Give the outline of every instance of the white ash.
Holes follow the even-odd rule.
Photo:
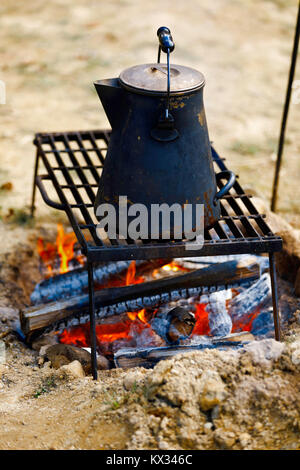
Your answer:
[[[182,266],[189,267],[193,269],[204,267],[203,265],[208,265],[236,260],[241,261],[249,259],[249,257],[254,258],[257,263],[259,264],[260,268],[260,275],[264,272],[269,269],[269,261],[268,257],[257,255],[241,254],[239,255],[228,255],[197,257],[193,257],[177,258],[174,260],[177,264]]]
[[[232,298],[232,290],[223,290],[225,291],[216,292],[209,295],[208,302],[206,309],[209,314],[208,317],[209,321],[210,333],[214,336],[225,336],[231,333],[232,327],[232,321],[230,316],[227,311],[226,301]],[[200,299],[201,303],[203,295]]]
[[[264,273],[260,279],[255,282],[247,289],[243,291],[237,296],[233,298],[229,305],[229,311],[233,322],[237,321],[242,322],[247,320],[250,314],[254,312],[256,308],[266,306],[271,299],[271,285],[270,276],[268,273]]]

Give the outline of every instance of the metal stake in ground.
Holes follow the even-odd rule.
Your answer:
[[[277,203],[277,193],[279,181],[279,177],[282,159],[283,149],[284,149],[285,133],[290,103],[291,93],[295,70],[296,66],[298,49],[300,33],[300,2],[299,0],[298,14],[295,33],[293,49],[292,53],[290,69],[285,102],[282,119],[277,155],[276,167],[275,172],[273,185],[271,206],[271,210],[275,212]]]

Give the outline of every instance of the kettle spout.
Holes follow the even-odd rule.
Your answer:
[[[116,128],[122,120],[122,116],[123,112],[126,108],[126,93],[124,89],[120,86],[118,78],[111,78],[109,79],[99,80],[94,83],[96,90],[108,119],[112,128]]]

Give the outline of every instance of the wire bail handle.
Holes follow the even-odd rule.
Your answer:
[[[175,48],[175,44],[172,37],[170,29],[166,27],[160,27],[157,31],[158,41],[159,39],[158,54],[158,58],[157,62],[160,63],[161,50],[167,54],[167,95],[165,115],[165,119],[168,120],[169,118],[169,113],[170,91],[170,53],[173,52]]]
[[[165,27],[160,27],[157,32],[159,42],[158,53],[158,65],[160,62],[161,50],[167,54],[167,88],[166,107],[163,113],[158,119],[157,125],[150,132],[150,134],[154,140],[162,142],[170,142],[175,140],[179,137],[179,133],[175,127],[174,119],[169,111],[170,99],[170,53],[174,50],[175,46],[169,28]],[[166,74],[165,70],[160,66],[154,67],[152,68],[159,70],[163,73]]]

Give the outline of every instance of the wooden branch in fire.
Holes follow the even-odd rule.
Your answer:
[[[117,304],[124,305],[118,313],[122,313],[129,311],[137,310],[144,307],[153,306],[161,301],[166,302],[173,300],[172,293],[177,290],[181,291],[185,289],[189,291],[194,288],[212,286],[223,288],[227,285],[239,285],[241,282],[254,280],[258,278],[260,273],[259,266],[251,257],[247,260],[240,262],[236,260],[211,266],[193,271],[188,273],[134,285],[122,287],[104,289],[95,292],[95,307],[99,317],[109,316],[118,312],[115,311],[102,313],[99,309]],[[68,299],[30,307],[20,312],[21,329],[27,335],[35,330],[43,329],[53,324],[74,316],[81,317],[88,311],[89,301],[88,295],[81,295],[72,297]],[[136,304],[137,299],[141,299],[143,303],[143,307]],[[135,309],[131,308],[133,305],[137,305]]]
[[[182,345],[172,345],[164,347],[151,347],[139,349],[129,348],[121,349],[114,354],[114,360],[116,368],[128,368],[137,367],[152,368],[161,360],[170,358],[180,353],[191,352],[206,349],[213,349],[218,348],[219,350],[234,349],[238,349],[254,339],[251,333],[245,332],[236,334],[232,334],[222,338],[213,338],[208,341],[196,344]]]
[[[34,305],[56,301],[84,293],[88,288],[88,274],[87,269],[81,268],[51,277],[42,281],[36,285],[31,295],[31,303]],[[96,284],[102,284],[113,277],[126,272],[130,265],[131,261],[115,261],[117,262],[104,263],[96,266],[94,270],[94,279]],[[169,262],[171,260],[152,260],[153,269]],[[139,260],[135,262],[137,267],[146,264],[149,266],[150,261]]]

